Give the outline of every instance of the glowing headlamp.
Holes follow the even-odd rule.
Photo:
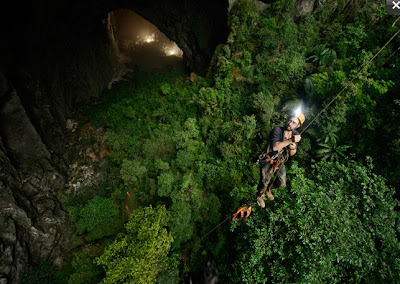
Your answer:
[[[301,105],[295,109],[293,114],[294,114],[295,117],[299,117],[299,116],[302,112],[302,110]]]

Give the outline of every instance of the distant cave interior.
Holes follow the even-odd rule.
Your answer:
[[[133,11],[128,9],[118,9],[108,13],[107,20],[107,30],[117,62],[124,65],[128,68],[136,66],[143,70],[160,71],[168,67],[172,67],[179,71],[183,72],[188,71],[183,59],[184,53],[175,42],[171,40],[154,25]]]

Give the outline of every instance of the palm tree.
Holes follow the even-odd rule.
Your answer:
[[[320,66],[325,67],[330,66],[336,61],[337,57],[336,52],[332,49],[327,48],[323,48],[323,46],[319,46],[319,50],[318,50],[317,54],[310,56],[305,60],[310,62],[310,61],[316,65],[316,66]]]
[[[347,156],[343,153],[349,148],[352,146],[346,145],[337,146],[338,136],[334,133],[332,132],[326,136],[323,142],[319,143],[320,149],[318,149],[316,153],[318,158],[321,158],[321,160],[325,160],[329,159],[331,161],[338,160],[342,157],[344,158]],[[319,139],[320,142],[323,139]]]

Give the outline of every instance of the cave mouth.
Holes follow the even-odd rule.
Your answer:
[[[118,62],[132,67],[137,65],[140,69],[154,71],[161,71],[168,67],[172,67],[179,71],[183,72],[187,71],[183,59],[183,52],[176,43],[171,40],[154,25],[133,11],[128,9],[119,9],[110,12],[108,15],[108,31],[110,40],[113,46],[114,51],[117,56]]]

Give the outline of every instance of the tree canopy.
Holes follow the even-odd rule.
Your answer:
[[[157,208],[147,207],[137,210],[131,215],[125,227],[126,232],[119,235],[115,241],[107,247],[104,252],[96,261],[96,263],[103,266],[106,272],[106,276],[101,283],[155,283],[160,273],[168,268],[168,255],[173,238],[165,227],[168,219],[165,207],[158,206]]]

